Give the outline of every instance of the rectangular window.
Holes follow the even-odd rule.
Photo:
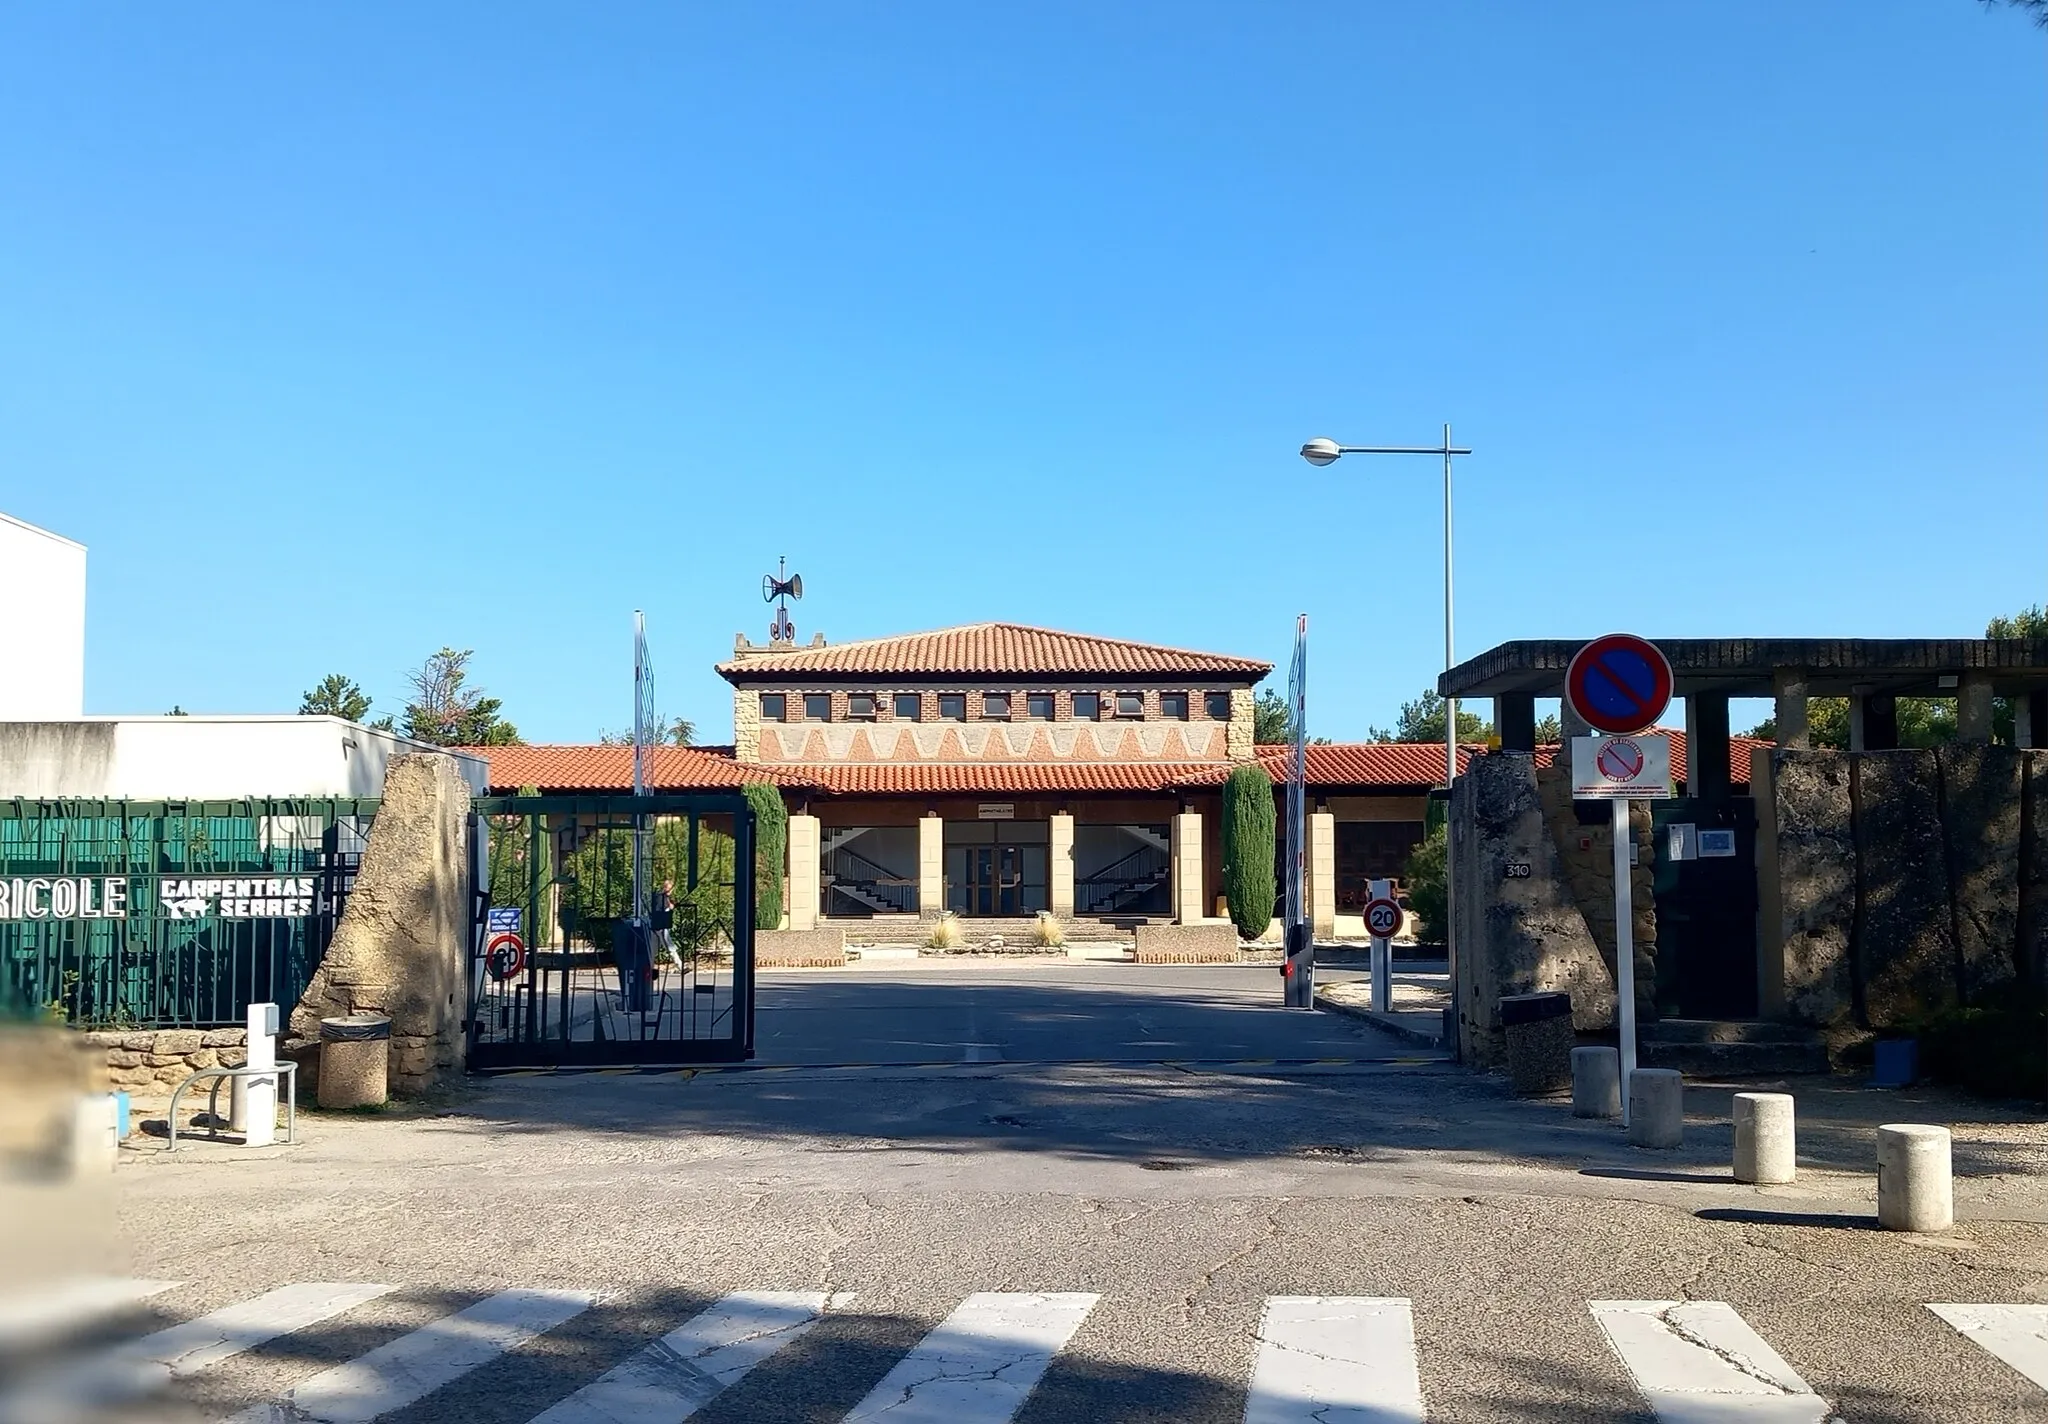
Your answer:
[[[938,700],[940,721],[966,721],[966,699],[964,694],[940,694]]]
[[[803,694],[804,720],[809,721],[831,721],[831,699],[829,694]]]
[[[983,694],[983,720],[1008,720],[1011,715],[1011,698],[1008,692],[988,692]]]
[[[1116,695],[1116,715],[1120,718],[1133,718],[1142,717],[1144,712],[1144,701],[1142,693],[1132,692],[1121,692]]]
[[[877,700],[874,694],[853,693],[848,696],[848,719],[873,720],[877,715]]]
[[[1100,715],[1100,695],[1092,692],[1081,692],[1073,694],[1073,718],[1078,721],[1096,721]]]
[[[1027,694],[1027,719],[1038,721],[1051,721],[1054,716],[1054,699],[1051,693]]]
[[[1188,696],[1184,693],[1162,693],[1160,701],[1162,719],[1188,721]]]
[[[1210,719],[1220,721],[1229,721],[1231,698],[1228,692],[1210,692],[1205,695],[1206,713]]]
[[[763,721],[774,722],[786,721],[787,698],[785,694],[774,693],[760,695],[760,713]]]
[[[921,715],[920,696],[915,693],[897,693],[893,699],[895,719],[901,721],[918,721]]]

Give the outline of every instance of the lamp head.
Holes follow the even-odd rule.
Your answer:
[[[1306,442],[1301,448],[1300,453],[1304,459],[1317,466],[1326,466],[1336,461],[1341,456],[1341,449],[1335,441],[1326,437],[1319,437]]]

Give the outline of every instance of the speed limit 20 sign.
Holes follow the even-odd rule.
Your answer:
[[[1363,917],[1369,934],[1376,938],[1390,938],[1400,931],[1404,918],[1404,912],[1395,900],[1384,898],[1377,898],[1370,901],[1365,908]]]

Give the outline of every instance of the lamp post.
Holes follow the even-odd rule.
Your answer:
[[[1454,447],[1449,423],[1444,426],[1442,444],[1437,447],[1377,447],[1342,445],[1326,437],[1313,438],[1301,447],[1301,456],[1315,466],[1328,466],[1344,455],[1414,455],[1441,456],[1443,472],[1443,546],[1444,666],[1447,673],[1454,667],[1453,580],[1453,521],[1452,516],[1453,456],[1471,454],[1470,448]],[[1450,978],[1454,1016],[1458,1011],[1454,898],[1455,876],[1449,794],[1457,772],[1457,704],[1455,696],[1445,696],[1446,808],[1445,888],[1446,892],[1446,955]],[[1453,1053],[1458,1048],[1455,1024],[1450,1034]]]

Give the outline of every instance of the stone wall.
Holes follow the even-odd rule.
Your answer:
[[[757,968],[798,967],[843,967],[847,963],[844,927],[819,927],[806,930],[757,930],[755,936],[755,964]]]
[[[1235,927],[1228,923],[1199,923],[1195,924],[1143,924],[1135,927],[1135,962],[1151,964],[1232,963],[1237,962],[1239,938]]]
[[[1783,953],[1784,1011],[1794,1020],[1823,1025],[1844,1021],[1852,1012],[1854,991],[1848,952],[1856,902],[1856,850],[1852,828],[1850,762],[1833,754],[1783,753],[1772,756],[1772,792],[1775,811],[1778,902]]]
[[[87,1031],[79,1037],[106,1064],[109,1086],[139,1096],[167,1096],[194,1071],[214,1067],[240,1067],[246,1063],[246,1029],[241,1027],[205,1030],[183,1029],[125,1032],[117,1030]]]
[[[1611,822],[1585,826],[1579,822],[1572,793],[1569,759],[1536,769],[1538,795],[1570,899],[1581,914],[1613,982],[1618,982]],[[1639,802],[1630,806],[1630,830],[1637,849],[1637,864],[1632,873],[1632,938],[1637,1012],[1646,1021],[1655,1016],[1658,926],[1654,893],[1655,846],[1649,803]]]
[[[420,1093],[462,1065],[470,914],[467,822],[471,796],[452,759],[437,755],[407,755],[391,762],[381,802],[355,883],[325,958],[291,1016],[284,1051],[302,1063],[305,1097],[315,1090],[320,1019],[356,1013],[384,1014],[391,1019],[389,1083],[397,1095]]]

